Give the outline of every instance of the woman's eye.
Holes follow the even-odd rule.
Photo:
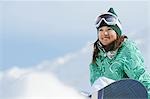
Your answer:
[[[108,30],[113,30],[110,28],[108,28]]]
[[[102,29],[99,29],[99,31],[102,31]]]

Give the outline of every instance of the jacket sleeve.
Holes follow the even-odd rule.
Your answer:
[[[146,88],[148,92],[148,99],[150,99],[150,74],[147,72],[145,67],[144,66],[144,61],[142,56],[140,52],[137,48],[136,46],[131,46],[129,47],[131,48],[127,49],[126,50],[124,57],[123,56],[125,64],[124,65],[124,70],[125,72],[129,78],[137,80],[141,82]]]
[[[97,68],[96,64],[91,63],[89,66],[90,66],[90,80],[91,86],[93,84],[96,79],[98,75],[97,72],[98,74],[97,69]]]

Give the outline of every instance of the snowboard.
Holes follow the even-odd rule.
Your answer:
[[[138,81],[131,79],[126,79],[122,80],[116,81],[110,84],[102,89],[99,90],[93,93],[92,92],[91,99],[148,99],[148,94],[146,88]]]

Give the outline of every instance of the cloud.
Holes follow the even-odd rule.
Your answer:
[[[22,77],[24,76],[22,75],[25,75],[29,72],[31,71],[27,69],[21,69],[17,67],[13,67],[13,68],[7,71],[6,72],[7,75],[5,75],[9,78],[18,79]]]
[[[35,69],[42,71],[52,72],[55,76],[65,84],[73,87],[77,90],[84,90],[88,91],[90,89],[89,72],[89,65],[91,61],[92,53],[92,45],[93,41],[89,41],[84,47],[79,50],[75,52],[72,52],[68,53],[65,55],[52,60],[46,60],[42,62],[36,66],[37,68]],[[81,77],[82,79],[82,80],[80,79]]]
[[[84,99],[86,98],[81,95],[80,96],[79,90],[83,88],[87,88],[89,79],[88,76],[88,65],[89,61],[86,59],[90,59],[90,55],[89,52],[91,52],[91,45],[90,41],[88,44],[78,51],[76,52],[69,53],[61,57],[59,57],[53,60],[46,60],[35,66],[28,68],[19,68],[17,65],[12,68],[4,71],[0,71],[0,97],[4,99],[9,99],[11,96],[11,99],[34,99],[34,98],[38,99],[49,98],[53,99],[57,98],[58,99]],[[81,77],[83,78],[81,81]]]
[[[3,76],[3,72],[0,71],[0,80],[1,80]]]
[[[22,69],[15,67],[11,69],[2,73],[1,71],[0,76],[0,86],[1,92],[0,97],[4,99],[7,99],[11,97],[11,98],[16,99],[35,99],[33,98],[39,99],[43,99],[43,97],[50,98],[51,96],[51,99],[54,98],[60,99],[64,98],[73,99],[76,97],[78,98],[76,99],[86,99],[78,93],[75,89],[64,84],[55,77],[52,73],[48,72],[39,71],[32,69]]]
[[[41,73],[35,72],[36,73],[31,73],[27,79],[27,88],[25,96],[34,97],[32,96],[41,97],[43,96],[48,97],[81,97],[73,88],[69,87],[66,85],[65,85],[62,83],[57,79],[56,78],[53,74],[47,73],[49,74],[45,73]]]
[[[42,70],[46,70],[50,71],[48,70],[54,71],[58,69],[60,70],[64,70],[71,66],[73,70],[73,68],[79,69],[79,68],[83,69],[84,67],[85,66],[88,66],[90,62],[92,54],[92,47],[93,47],[92,45],[93,41],[90,41],[86,43],[85,46],[84,46],[79,50],[75,52],[71,52],[66,54],[63,56],[58,57],[52,60],[45,60],[40,63],[36,66],[35,65],[36,69]],[[79,65],[83,65],[83,64],[85,65],[82,67]],[[62,66],[65,69],[61,69]]]

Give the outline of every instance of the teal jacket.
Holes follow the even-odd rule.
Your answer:
[[[90,66],[90,81],[92,85],[96,79],[100,77],[106,77],[115,80],[120,80],[125,78],[128,77],[132,79],[138,80],[139,81],[146,87],[148,91],[149,97],[148,99],[150,99],[150,74],[145,70],[143,57],[142,56],[140,52],[135,43],[127,39],[127,40],[122,43],[121,47],[117,50],[115,54],[110,54],[109,56],[107,51],[107,54],[104,50],[100,49],[98,50],[101,50],[98,55],[99,55],[97,59],[96,58],[96,63],[91,63]],[[112,57],[109,57],[110,56]]]

